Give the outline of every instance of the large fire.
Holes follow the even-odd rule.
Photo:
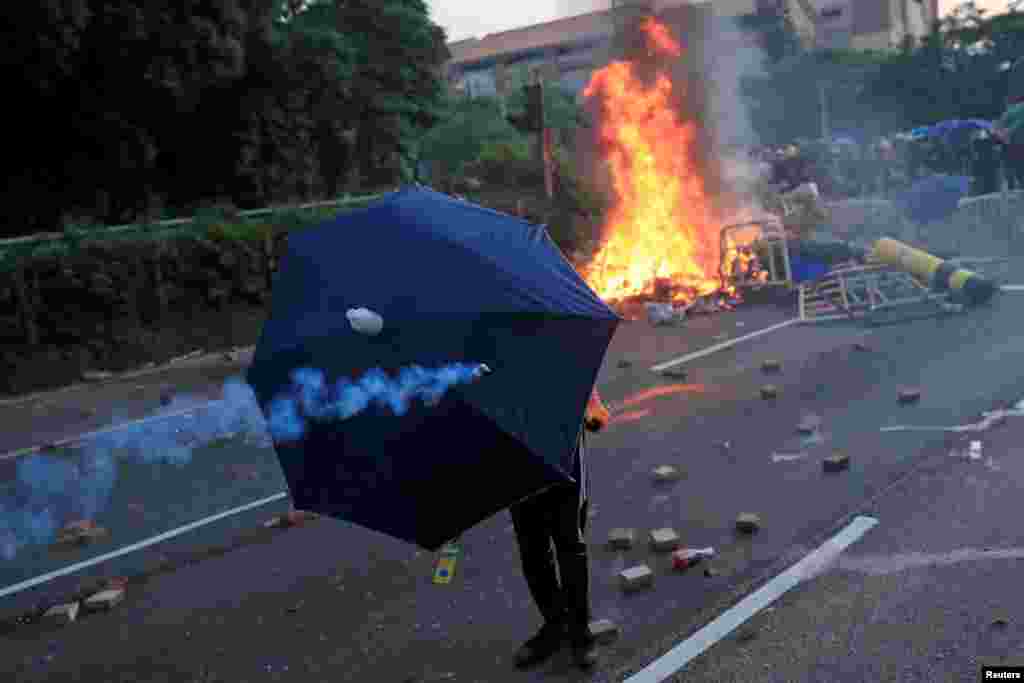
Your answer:
[[[680,117],[671,78],[659,69],[652,83],[643,81],[634,63],[616,60],[594,73],[584,92],[584,97],[595,98],[600,107],[600,134],[610,167],[614,200],[606,220],[603,242],[591,261],[581,271],[588,283],[606,301],[621,301],[631,297],[660,295],[681,303],[722,290],[720,226],[692,152],[697,142],[697,122]],[[666,26],[649,17],[641,26],[650,55],[656,59],[680,57],[684,50]],[[741,254],[731,243],[727,246],[729,263]]]

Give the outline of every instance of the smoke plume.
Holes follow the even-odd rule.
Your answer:
[[[0,492],[0,559],[13,560],[24,547],[51,543],[62,526],[74,520],[98,520],[108,508],[117,485],[119,464],[129,462],[158,467],[188,467],[196,451],[216,440],[232,438],[251,448],[267,447],[276,442],[302,438],[308,419],[347,420],[375,404],[403,416],[414,399],[435,406],[452,386],[472,382],[485,373],[486,365],[456,363],[433,369],[409,365],[393,378],[376,368],[355,381],[342,378],[329,387],[322,372],[306,368],[292,372],[292,387],[271,402],[266,421],[250,386],[235,377],[224,383],[221,400],[206,404],[200,397],[176,396],[168,406],[148,418],[82,439],[60,453],[42,452],[22,457],[17,461],[15,481]]]

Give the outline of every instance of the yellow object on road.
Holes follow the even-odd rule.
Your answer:
[[[882,238],[876,242],[872,255],[877,260],[900,269],[916,277],[938,291],[947,291],[963,296],[972,303],[983,303],[991,298],[996,290],[994,283],[974,272],[957,266],[924,251],[890,238]]]

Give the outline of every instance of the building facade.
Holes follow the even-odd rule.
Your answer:
[[[606,64],[609,58],[611,40],[621,15],[614,10],[605,10],[565,18],[549,22],[460,41],[448,45],[452,56],[447,65],[447,80],[453,88],[470,96],[492,96],[506,93],[535,73],[541,75],[546,82],[556,82],[578,95],[594,70]],[[817,10],[810,0],[715,0],[703,3],[691,3],[684,0],[655,0],[643,3],[644,7],[662,16],[671,17],[673,13],[697,7],[719,18],[726,19],[766,10],[786,12],[805,44],[814,45]]]
[[[899,47],[908,36],[917,44],[930,30],[932,24],[938,17],[938,0],[815,0],[818,8],[817,25],[817,46],[822,48],[877,49],[881,50]]]

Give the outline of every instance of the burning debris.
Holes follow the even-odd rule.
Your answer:
[[[769,232],[755,222],[729,226],[723,219],[723,207],[736,205],[736,198],[714,197],[697,155],[703,130],[685,85],[673,84],[671,62],[685,53],[683,47],[666,26],[649,17],[639,26],[647,56],[637,52],[632,59],[615,61],[595,72],[583,95],[596,101],[600,109],[600,134],[611,173],[614,201],[606,220],[604,240],[590,262],[580,268],[585,279],[603,299],[621,307],[659,301],[672,308],[647,309],[648,316],[653,324],[675,323],[687,315],[732,310],[741,301],[737,284],[764,283],[774,278],[764,256],[773,257],[760,241]],[[737,220],[757,221],[752,211],[740,211]],[[787,261],[783,279],[789,279]]]

